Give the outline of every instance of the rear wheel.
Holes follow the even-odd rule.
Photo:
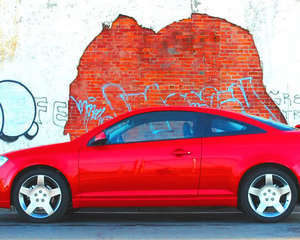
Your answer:
[[[259,169],[246,177],[241,187],[241,205],[245,213],[252,217],[253,217],[262,222],[276,222],[281,220],[290,215],[294,208],[298,197],[298,194],[296,186],[294,182],[288,174],[283,171],[271,167]]]
[[[66,212],[69,206],[70,199],[68,187],[63,177],[55,171],[43,169],[34,169],[22,175],[17,181],[14,187],[12,196],[14,205],[17,211],[21,217],[32,222],[47,222],[59,220]]]

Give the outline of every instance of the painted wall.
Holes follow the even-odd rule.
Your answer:
[[[260,61],[254,42],[249,32],[222,19],[217,18],[202,14],[193,14],[190,18],[184,19],[166,26],[157,33],[149,29],[141,27],[135,19],[121,15],[112,24],[111,28],[105,28],[88,46],[80,60],[77,78],[71,83],[69,106],[69,119],[64,131],[74,138],[97,125],[122,113],[147,106],[168,105],[176,105],[205,106],[249,113],[280,121],[285,121],[278,108],[268,95],[263,85]]]
[[[50,143],[66,141],[81,134],[104,120],[124,111],[147,105],[177,104],[208,105],[253,113],[285,121],[292,125],[300,122],[300,85],[296,83],[299,75],[300,51],[298,45],[300,29],[297,25],[300,19],[300,0],[273,0],[267,1],[257,0],[229,1],[207,0],[157,0],[147,1],[67,0],[63,1],[53,0],[28,1],[14,0],[0,0],[0,136],[0,153]],[[245,68],[233,69],[240,64]],[[112,93],[116,93],[117,98],[112,98]]]

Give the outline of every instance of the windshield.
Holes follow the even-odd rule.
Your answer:
[[[280,122],[276,122],[272,120],[252,115],[246,114],[247,116],[251,118],[259,121],[270,126],[280,130],[287,131],[295,130],[296,129],[292,127],[287,125]]]

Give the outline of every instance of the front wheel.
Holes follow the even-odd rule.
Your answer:
[[[293,210],[297,201],[298,193],[295,183],[288,174],[283,171],[270,167],[259,169],[246,177],[241,186],[240,202],[244,212],[250,216],[255,218],[260,221],[265,222],[277,222],[289,216]]]
[[[14,205],[19,215],[25,219],[34,222],[44,222],[57,221],[64,215],[68,208],[70,200],[68,187],[64,178],[55,171],[43,169],[35,169],[23,174],[17,181],[14,187],[12,195]]]

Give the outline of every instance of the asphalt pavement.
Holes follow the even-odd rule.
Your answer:
[[[0,210],[0,239],[28,239],[32,240],[37,239],[95,239],[99,240],[106,239],[132,239],[130,240],[153,239],[159,240],[166,239],[263,239],[300,239],[300,209],[298,205],[291,216],[284,221],[279,223],[269,224],[260,223],[248,218],[238,211],[230,208],[195,208],[177,209],[178,208],[153,209],[82,209],[72,214],[61,222],[46,224],[37,224],[24,222],[18,218],[15,213],[5,210]]]

